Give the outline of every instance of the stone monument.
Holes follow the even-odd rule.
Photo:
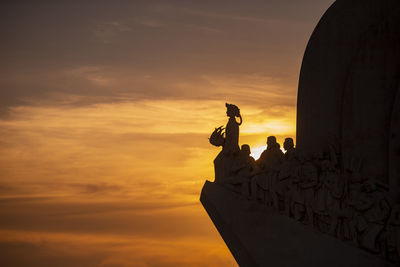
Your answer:
[[[224,131],[222,126],[216,129],[210,137],[210,143],[223,149],[214,161],[215,171],[215,182],[205,182],[200,199],[210,217],[240,266],[394,266],[400,264],[400,0],[337,0],[325,13],[316,27],[306,48],[300,74],[298,93],[296,146],[291,138],[286,139],[284,145],[286,153],[282,153],[274,136],[268,136],[267,149],[257,161],[250,157],[250,147],[244,144],[239,149],[239,127],[242,122],[239,107],[226,103],[228,121]]]

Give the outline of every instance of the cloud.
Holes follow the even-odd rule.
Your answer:
[[[59,267],[68,266],[85,266],[96,265],[104,256],[100,255],[100,253],[92,253],[95,255],[79,255],[79,256],[68,253],[59,245],[54,247],[54,244],[44,243],[33,243],[21,241],[13,241],[9,242],[0,242],[1,259],[0,262],[3,266],[61,266]]]
[[[13,89],[11,94],[4,90],[4,100],[12,104],[4,103],[8,108],[8,117],[10,113],[10,108],[17,105],[22,106],[26,105],[37,106],[85,106],[104,103],[140,102],[146,100],[150,102],[163,100],[172,104],[174,100],[191,101],[205,100],[216,101],[228,101],[240,104],[252,104],[259,107],[266,106],[286,105],[294,107],[296,103],[296,87],[291,80],[254,73],[233,75],[229,74],[212,75],[206,73],[183,75],[179,73],[169,72],[163,74],[159,73],[138,71],[126,69],[116,69],[105,66],[83,66],[74,68],[59,70],[54,70],[50,72],[33,72],[28,76],[24,74],[4,74],[2,81],[4,87]],[[24,88],[30,87],[31,91],[27,94]],[[43,81],[46,81],[46,85],[42,86]]]
[[[131,26],[130,26],[126,23],[122,21],[109,21],[105,22],[97,23],[93,30],[93,34],[97,40],[98,39],[101,42],[105,44],[110,44],[116,41],[118,41],[123,33],[131,32],[132,30]]]
[[[0,229],[24,231],[132,235],[148,238],[155,236],[160,239],[206,235],[209,229],[203,225],[208,219],[197,200],[205,177],[212,180],[213,172],[212,160],[220,149],[210,147],[207,138],[215,126],[226,123],[224,102],[212,100],[199,101],[189,100],[143,100],[135,102],[127,102],[81,106],[70,105],[58,106],[23,106],[12,108],[12,119],[0,120],[1,130],[0,162],[5,168],[1,169],[1,185],[5,193],[0,203],[3,220],[0,224]],[[243,125],[243,141],[252,143],[257,138],[265,140],[265,134],[249,132],[251,123],[264,123],[263,115],[269,110],[243,103],[242,110],[245,121]],[[286,111],[279,109],[269,111],[285,120],[292,110],[288,107]],[[225,84],[235,84],[230,80],[225,83],[211,82],[223,88]]]
[[[214,233],[209,231],[210,223],[199,203],[189,203],[173,202],[166,198],[164,203],[157,200],[151,203],[130,198],[123,200],[107,200],[103,197],[98,202],[94,199],[74,198],[31,199],[1,202],[0,207],[2,218],[0,225],[3,231],[50,233],[56,234],[61,233],[77,235],[81,234],[100,235],[113,235],[121,238],[126,236],[144,239],[154,239],[164,243],[169,242],[172,238],[176,240],[203,237],[213,238]]]
[[[136,17],[135,19],[134,17],[134,21],[140,25],[151,28],[159,28],[164,26],[164,23],[161,21],[157,19],[153,18],[140,17]]]
[[[221,239],[216,242],[212,242],[207,238],[201,238],[196,241],[189,238],[178,238],[160,242],[156,239],[145,239],[132,236],[99,235],[87,234],[72,234],[37,232],[24,232],[2,231],[1,233],[5,240],[0,243],[0,264],[8,266],[28,265],[33,266],[189,266],[216,266],[236,266],[232,256],[226,257],[227,249]]]
[[[104,194],[110,192],[118,192],[123,191],[123,187],[122,186],[104,183],[91,183],[89,184],[71,184],[71,186],[80,189],[80,191],[84,194]]]
[[[175,183],[183,181],[196,180],[202,177],[212,177],[212,160],[219,150],[210,146],[207,138],[215,127],[226,124],[224,101],[210,100],[201,101],[187,100],[162,100],[144,101],[101,104],[86,106],[24,106],[13,108],[11,118],[0,121],[1,131],[0,161],[4,167],[0,171],[3,182],[12,180],[16,183],[47,183],[57,181],[57,183],[82,184],[82,180],[88,186],[79,190],[98,191],[108,194],[118,190],[119,182],[125,183],[135,181],[139,181],[139,177],[146,177],[147,182],[165,184],[163,177],[172,177],[171,182]],[[241,130],[243,139],[252,146],[269,135],[294,135],[295,112],[293,107],[271,105],[265,107],[263,102],[253,104],[243,101],[238,103],[241,108],[244,120]],[[55,187],[50,192],[63,192]]]
[[[333,1],[328,1],[330,0],[316,2],[313,0],[309,0],[300,2],[292,0],[281,2],[283,1],[271,0],[269,1],[254,1],[251,5],[238,1],[219,1],[218,3],[212,2],[206,2],[200,3],[190,2],[178,5],[177,3],[168,3],[168,4],[161,2],[153,6],[152,10],[154,10],[160,13],[178,15],[186,14],[192,16],[207,17],[208,19],[212,18],[231,22],[236,21],[242,23],[269,23],[274,20],[287,21],[295,21],[310,20],[310,16],[306,16],[305,12],[297,12],[302,9],[307,9],[308,13],[321,12]]]
[[[115,7],[101,1],[96,5],[80,5],[78,9],[74,4],[44,5],[17,4],[5,6],[11,16],[3,16],[5,41],[1,46],[4,56],[0,81],[0,114],[4,116],[11,106],[41,104],[45,102],[59,105],[72,102],[81,105],[138,99],[195,98],[217,98],[236,93],[230,88],[220,93],[210,84],[208,78],[221,79],[234,76],[241,80],[245,88],[251,88],[254,74],[265,77],[275,77],[281,87],[292,88],[291,93],[295,94],[301,59],[308,37],[322,11],[331,1],[321,1],[316,4],[312,1],[300,2],[265,1],[250,5],[239,2],[207,3],[150,2],[135,1],[135,3]],[[296,14],[301,14],[301,20],[308,23],[298,23]],[[74,13],[74,20],[70,20],[70,13]]]

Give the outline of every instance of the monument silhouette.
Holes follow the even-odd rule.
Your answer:
[[[250,155],[250,147],[244,143],[239,149],[239,130],[242,120],[239,108],[232,104],[226,104],[228,120],[226,127],[217,127],[210,137],[210,143],[223,148],[214,161],[215,173],[215,182],[206,181],[200,199],[213,222],[240,266],[400,266],[400,0],[337,0],[324,14],[315,29],[306,48],[300,73],[298,92],[296,146],[291,138],[284,139],[284,154],[273,135],[267,137],[267,148],[256,162]]]

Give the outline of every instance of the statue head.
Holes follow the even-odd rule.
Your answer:
[[[288,151],[290,149],[294,148],[294,143],[292,138],[285,138],[285,140],[283,146],[286,151]]]
[[[230,104],[226,103],[227,112],[226,113],[228,117],[232,118],[236,117],[240,117],[240,110],[236,105],[232,104]]]
[[[274,136],[269,136],[267,139],[267,149],[276,148],[277,146],[276,137]]]
[[[241,147],[241,149],[242,153],[248,156],[251,154],[250,147],[249,145],[245,144],[244,143]]]

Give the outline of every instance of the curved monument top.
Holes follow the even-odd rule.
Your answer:
[[[394,162],[400,162],[400,127],[400,120],[396,116],[400,111],[399,105],[400,71],[400,0],[337,0],[325,13],[316,27],[308,43],[303,60],[300,75],[298,93],[297,122],[297,147],[310,152],[317,152],[333,143],[340,148],[343,165],[355,158],[362,161],[361,174],[388,183],[400,178],[400,171]]]

